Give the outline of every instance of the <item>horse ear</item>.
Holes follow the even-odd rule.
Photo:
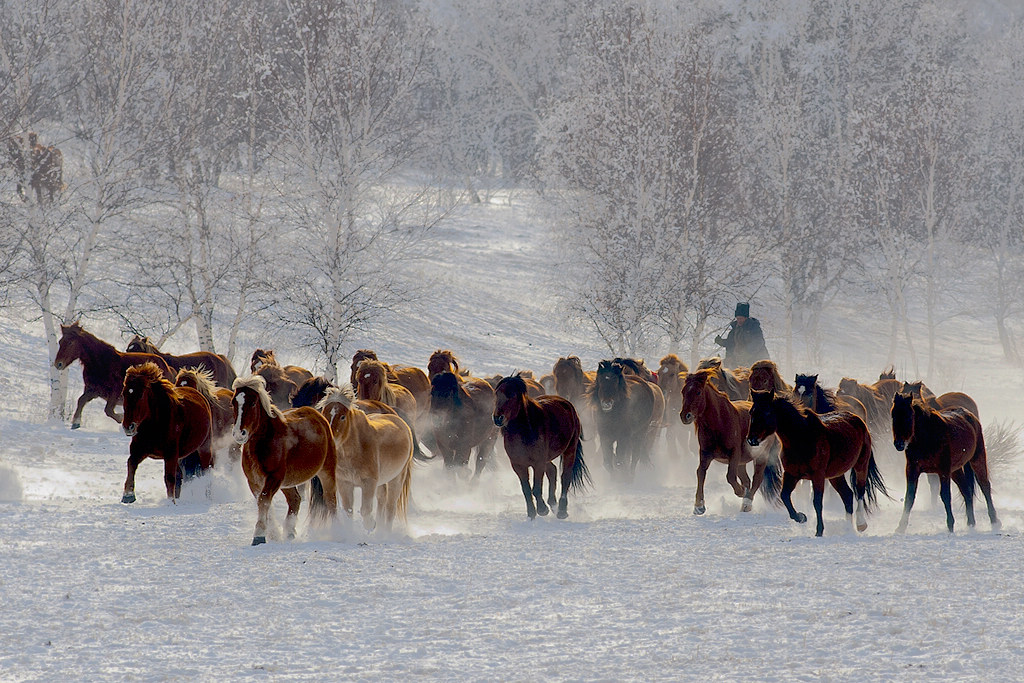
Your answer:
[[[815,383],[817,383],[818,375],[819,374],[815,374],[808,377]]]

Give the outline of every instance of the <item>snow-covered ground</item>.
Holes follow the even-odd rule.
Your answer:
[[[302,514],[298,539],[250,547],[256,507],[239,470],[222,464],[209,478],[187,485],[177,506],[164,501],[160,464],[149,460],[140,467],[135,505],[120,504],[129,441],[95,402],[87,408],[82,430],[44,421],[46,348],[37,324],[0,319],[0,391],[7,402],[0,423],[0,680],[208,680],[221,678],[367,680],[407,678],[457,680],[829,680],[1018,680],[1024,665],[1023,503],[1021,461],[994,470],[995,502],[1004,526],[993,533],[983,512],[976,531],[966,531],[960,501],[952,537],[923,487],[907,535],[895,536],[904,484],[899,461],[889,447],[878,452],[892,500],[883,500],[864,535],[849,529],[837,498],[826,495],[825,538],[757,498],[753,513],[741,514],[719,464],[708,473],[708,514],[692,516],[695,458],[656,454],[654,466],[628,485],[611,482],[592,457],[593,488],[569,501],[570,520],[527,519],[520,489],[501,452],[479,482],[451,481],[436,462],[416,467],[408,525],[389,537],[365,533],[360,524],[311,529]],[[351,348],[375,348],[383,359],[422,365],[435,348],[451,348],[479,375],[521,369],[546,370],[558,356],[577,352],[591,368],[605,351],[564,327],[548,288],[551,257],[543,224],[526,203],[510,206],[476,206],[438,232],[442,250],[429,275],[446,280],[444,301],[425,302],[379,337],[356,340]],[[994,419],[1024,421],[1021,370],[1001,364],[982,331],[966,328],[957,334],[970,340],[970,349],[949,341],[942,348],[951,387],[976,397],[986,424]],[[884,330],[836,314],[828,323],[841,332],[825,366],[796,368],[820,372],[827,387],[846,374],[868,380],[880,370]],[[807,483],[798,488],[797,508],[811,513]],[[86,320],[86,327],[118,344],[113,332]],[[286,363],[303,358],[278,344],[277,355]],[[72,398],[81,387],[78,365],[72,370]],[[771,310],[761,316],[771,338]]]

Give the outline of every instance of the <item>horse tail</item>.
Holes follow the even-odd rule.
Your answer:
[[[869,456],[866,481],[864,492],[864,496],[865,512],[872,512],[877,506],[878,493],[892,499],[885,486],[883,478],[880,471],[877,466],[872,449]],[[855,477],[851,469],[851,480]],[[853,480],[854,490],[856,490],[856,482]]]
[[[780,494],[783,476],[781,460],[779,455],[780,447],[776,440],[776,444],[770,448],[766,464],[760,489],[762,496],[774,506],[779,507],[783,506]]]
[[[965,490],[970,493],[972,501],[974,499],[976,491],[976,477],[970,462],[964,464],[963,469],[964,476],[963,481]]]
[[[395,515],[405,523],[407,520],[407,512],[411,486],[412,470],[414,459],[410,457],[400,474],[401,480],[401,491],[397,499],[396,506]]]
[[[574,491],[581,491],[592,485],[592,479],[584,459],[584,454],[582,444],[582,433],[577,443],[575,455],[572,467],[569,485],[569,490]]]
[[[318,519],[326,518],[328,511],[325,501],[323,485],[318,476],[314,476],[309,482],[310,487],[309,500],[309,515]]]

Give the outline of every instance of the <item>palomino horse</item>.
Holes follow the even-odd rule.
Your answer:
[[[778,496],[777,466],[778,454],[777,439],[773,439],[762,454],[756,457],[746,439],[750,418],[749,413],[750,401],[733,401],[713,383],[714,369],[707,368],[689,374],[685,380],[681,395],[680,422],[685,425],[695,424],[699,447],[699,459],[694,514],[699,515],[706,513],[704,489],[707,471],[712,460],[727,464],[726,479],[737,496],[742,498],[741,511],[751,511],[754,494],[765,484],[764,496],[772,500]],[[754,473],[752,481],[748,476],[746,464],[754,460]]]
[[[190,353],[178,356],[162,352],[152,343],[148,337],[135,335],[126,347],[126,351],[148,353],[160,356],[172,370],[178,371],[184,368],[199,368],[207,370],[210,374],[215,384],[223,388],[229,389],[237,375],[226,356],[210,352],[202,351]]]
[[[378,361],[368,359],[361,362],[358,369],[355,393],[357,399],[379,401],[395,409],[397,413],[409,426],[412,432],[414,447],[414,455],[419,461],[432,459],[423,454],[416,436],[416,424],[418,413],[416,400],[412,393],[402,385],[389,382],[386,365]]]
[[[210,408],[212,420],[212,442],[215,449],[224,444],[229,444],[229,453],[232,464],[240,459],[241,449],[234,441],[231,435],[233,420],[233,409],[232,405],[233,391],[216,385],[210,372],[204,368],[194,367],[180,369],[177,374],[174,383],[176,387],[189,387],[199,392],[206,400]]]
[[[410,488],[413,457],[413,438],[411,430],[404,420],[395,414],[366,413],[358,408],[351,391],[332,388],[318,406],[330,423],[338,452],[336,476],[343,509],[352,516],[355,486],[361,489],[361,517],[365,529],[374,530],[376,523],[373,514],[373,502],[377,500],[377,519],[383,520],[385,530],[390,531],[396,516],[405,521]]]
[[[663,420],[665,399],[661,389],[650,381],[626,372],[621,364],[603,359],[599,364],[595,382],[591,390],[591,399],[606,469],[612,472],[628,467],[628,476],[633,476],[640,460],[650,462],[650,455]]]
[[[554,508],[556,469],[553,460],[560,457],[562,472],[557,518],[567,519],[567,495],[570,489],[581,489],[590,479],[583,455],[580,420],[571,402],[561,397],[545,395],[535,399],[530,396],[526,382],[518,374],[501,379],[495,390],[494,424],[499,427],[503,436],[504,446],[513,470],[519,478],[526,503],[528,517],[533,520],[537,514],[546,515],[549,509],[543,498],[543,477],[547,474],[549,485],[549,504]],[[529,470],[532,466],[534,474],[532,490],[529,481]]]
[[[907,487],[903,513],[896,532],[903,533],[906,529],[915,498],[919,476],[923,472],[938,474],[940,481],[940,496],[945,508],[948,532],[954,531],[954,519],[951,509],[950,479],[955,481],[964,498],[968,527],[976,526],[973,506],[976,481],[985,497],[991,525],[995,529],[1000,526],[992,500],[986,451],[981,424],[977,416],[961,406],[937,410],[914,398],[910,393],[899,393],[894,396],[891,414],[894,445],[898,451],[905,451]]]
[[[827,413],[835,411],[848,411],[854,413],[867,424],[868,418],[867,410],[862,402],[852,397],[839,397],[831,390],[825,389],[817,383],[818,375],[796,374],[793,394],[801,404],[819,414]]]
[[[391,365],[384,363],[389,382],[403,386],[412,393],[417,403],[417,413],[422,416],[428,412],[430,403],[430,393],[431,389],[430,380],[425,372],[419,368],[405,365]],[[357,370],[360,363],[364,360],[379,360],[374,350],[360,349],[354,354],[351,367],[351,386],[357,386]]]
[[[147,363],[127,368],[123,385],[124,407],[123,432],[132,438],[122,499],[122,503],[135,503],[135,477],[138,466],[147,457],[164,460],[164,480],[168,499],[179,498],[185,459],[194,455],[198,460],[201,471],[207,471],[213,464],[214,456],[211,440],[211,412],[207,400],[195,389],[184,387],[178,388],[165,378],[163,370],[155,364]]]
[[[854,494],[844,476],[852,469],[855,476],[854,487],[856,491],[856,529],[862,532],[867,529],[866,514],[876,505],[876,491],[888,496],[883,480],[874,460],[870,435],[864,422],[859,416],[847,411],[835,411],[819,415],[788,396],[776,396],[774,390],[752,392],[748,444],[757,445],[773,434],[777,434],[782,444],[781,460],[784,472],[780,496],[792,519],[803,524],[808,518],[793,507],[791,496],[796,484],[802,479],[811,479],[813,490],[813,504],[817,517],[816,536],[823,535],[822,503],[825,481],[829,481],[842,499],[849,519],[854,515]]]
[[[714,371],[710,379],[719,390],[724,392],[732,400],[749,400],[749,370],[745,368],[736,368],[731,370],[723,366],[722,359],[717,356],[700,359],[696,370],[709,369]]]
[[[17,176],[17,191],[22,200],[27,201],[28,196],[25,190],[25,183],[34,191],[38,204],[43,204],[45,200],[51,203],[67,187],[63,181],[63,155],[57,147],[39,145],[37,133],[30,131],[27,135],[27,147],[24,139],[19,135],[9,137],[6,142],[6,151],[8,160]]]
[[[474,478],[478,477],[490,458],[499,432],[493,423],[494,391],[486,381],[474,377],[462,381],[452,372],[444,371],[437,374],[432,381],[430,413],[435,444],[447,469],[469,466],[472,448],[476,448],[476,461]]]
[[[80,428],[83,409],[88,402],[95,398],[103,398],[106,402],[104,412],[112,419],[120,423],[123,418],[113,410],[121,398],[126,369],[148,362],[154,363],[167,379],[173,379],[174,373],[162,358],[148,353],[123,353],[85,330],[77,321],[69,325],[61,325],[62,335],[53,364],[56,369],[63,370],[76,360],[82,362],[84,390],[78,400],[71,426],[72,430]]]
[[[668,354],[661,359],[657,373],[657,383],[663,394],[665,402],[664,416],[662,421],[665,426],[666,445],[671,453],[678,457],[686,450],[690,431],[678,418],[681,410],[682,400],[682,388],[688,373],[688,366],[675,354]]]
[[[284,528],[289,538],[294,537],[301,497],[297,487],[317,476],[322,484],[327,515],[333,517],[336,511],[337,497],[335,474],[337,459],[335,443],[330,425],[324,416],[312,407],[295,408],[282,413],[271,401],[262,376],[255,375],[236,379],[233,385],[233,437],[242,447],[242,469],[257,503],[258,514],[251,545],[265,544],[272,497],[281,489],[289,505]]]

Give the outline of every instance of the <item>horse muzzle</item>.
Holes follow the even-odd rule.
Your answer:
[[[761,438],[751,436],[747,438],[747,442],[750,446],[755,447],[759,446],[761,442]]]
[[[897,451],[904,451],[907,443],[903,440],[894,440],[894,446]]]
[[[232,436],[236,443],[240,445],[244,445],[248,440],[249,436],[250,436],[248,431],[244,429],[239,430],[232,428]]]
[[[505,420],[504,416],[500,415],[493,415],[492,418],[495,425],[499,428],[505,426]]]
[[[611,411],[614,407],[614,401],[600,401],[600,405],[603,412],[607,412]]]
[[[123,424],[122,428],[125,434],[130,437],[134,437],[138,432],[138,423],[134,422],[128,424]]]

